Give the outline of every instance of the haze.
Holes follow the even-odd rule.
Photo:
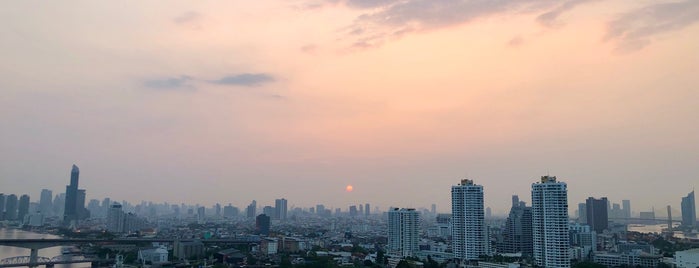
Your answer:
[[[450,211],[450,187],[466,177],[485,187],[485,204],[498,213],[508,210],[512,193],[530,201],[530,184],[548,173],[568,183],[571,207],[589,196],[606,196],[613,202],[631,198],[634,212],[678,204],[682,196],[697,186],[699,170],[699,1],[585,1],[511,0],[503,1],[393,0],[263,1],[167,1],[67,2],[15,1],[3,3],[0,13],[0,185],[3,193],[30,194],[35,202],[42,187],[64,193],[72,163],[81,167],[80,187],[87,189],[87,199],[110,197],[117,200],[247,205],[253,198],[262,204],[272,204],[275,198],[287,198],[290,206],[307,207],[320,203],[345,209],[349,204],[370,203],[374,206],[427,207],[434,202],[440,211]],[[344,190],[348,184],[355,186],[351,193]]]

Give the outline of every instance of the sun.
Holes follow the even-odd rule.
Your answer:
[[[346,187],[346,191],[348,192],[352,192],[353,190],[353,186],[351,185],[347,185]]]

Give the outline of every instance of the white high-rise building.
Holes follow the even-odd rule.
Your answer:
[[[419,237],[419,230],[420,226],[419,213],[413,208],[393,208],[388,213],[388,254],[395,255],[402,257],[411,257],[415,255],[419,249],[418,245]]]
[[[487,254],[486,247],[487,240],[485,236],[483,186],[474,184],[473,180],[463,179],[459,185],[453,186],[451,190],[452,196],[452,244],[454,257],[463,261],[468,261],[477,260],[482,256]]]
[[[555,268],[570,267],[569,247],[570,249],[567,186],[565,182],[556,182],[556,176],[542,176],[540,183],[532,183],[532,220],[534,256],[536,265],[540,267]]]

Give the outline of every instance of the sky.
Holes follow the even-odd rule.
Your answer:
[[[371,203],[373,207],[428,207],[434,203],[441,212],[450,211],[450,188],[466,177],[485,187],[485,204],[499,214],[508,211],[511,194],[529,202],[531,185],[547,173],[568,184],[570,210],[589,196],[607,197],[615,204],[630,198],[633,211],[663,210],[669,204],[678,211],[680,199],[699,184],[699,0],[494,0],[278,0],[240,1],[84,1],[13,1],[2,4],[0,19],[0,192],[30,195],[36,201],[42,188],[64,193],[72,163],[81,168],[80,187],[87,189],[87,198],[200,204],[229,203],[243,208],[254,198],[260,205],[273,205],[276,198],[287,198],[291,207],[310,207],[318,204],[345,209],[351,204]]]

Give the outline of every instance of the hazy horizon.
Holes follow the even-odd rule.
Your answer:
[[[118,200],[235,205],[241,208],[255,198],[259,204],[273,204],[275,198],[287,198],[290,205],[309,207],[319,203],[344,209],[351,204],[367,203],[382,207],[427,207],[434,202],[440,211],[450,211],[450,187],[466,177],[485,187],[485,204],[500,214],[508,210],[513,193],[530,204],[531,184],[547,173],[568,184],[570,213],[589,196],[609,198],[614,204],[630,198],[633,211],[663,210],[667,204],[678,210],[681,197],[698,185],[699,163],[699,54],[699,1],[632,1],[548,0],[470,1],[265,0],[236,2],[102,2],[80,1],[53,3],[34,1],[7,2],[1,11],[0,52],[0,192],[38,196],[43,187],[60,194],[68,183],[72,163],[81,168],[80,188],[87,189],[87,199],[110,197]],[[353,192],[344,191],[347,184],[353,185]]]

